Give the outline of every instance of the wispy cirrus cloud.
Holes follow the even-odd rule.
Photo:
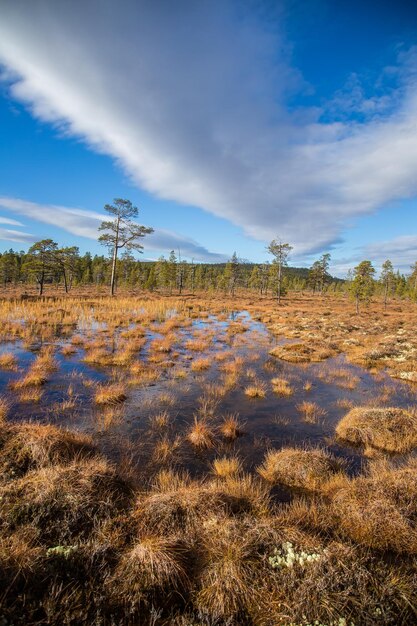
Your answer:
[[[4,216],[0,216],[0,224],[3,224],[15,226],[23,226],[23,224],[14,219],[8,218]]]
[[[32,244],[39,238],[34,235],[25,232],[19,231],[13,229],[1,228],[0,226],[0,240],[4,240],[10,242],[26,244]]]
[[[108,215],[84,209],[37,203],[17,198],[5,197],[0,197],[0,207],[7,210],[35,221],[54,226],[74,235],[96,241],[99,235],[98,228],[103,220],[108,219]],[[182,256],[201,261],[221,262],[228,258],[223,254],[212,252],[193,239],[165,229],[157,229],[153,234],[144,239],[146,249],[168,252],[173,249],[180,252]],[[4,229],[0,229],[0,239],[5,239],[9,241],[32,242],[40,238],[35,236]],[[0,218],[0,222],[18,225],[23,225],[12,218]]]
[[[278,10],[272,28],[255,11],[256,3],[239,3],[228,0],[205,2],[123,1],[122,8],[111,0],[91,0],[80,9],[65,0],[3,0],[0,28],[0,58],[7,70],[12,96],[26,103],[37,118],[54,123],[65,133],[83,138],[93,149],[113,156],[138,185],[162,198],[200,207],[240,225],[249,236],[268,241],[277,234],[294,244],[297,255],[320,251],[340,243],[342,230],[357,217],[373,212],[393,200],[417,195],[417,65],[415,49],[400,55],[396,69],[396,86],[376,97],[366,95],[356,81],[349,93],[339,93],[326,109],[288,108],[287,95],[303,88],[303,81],[291,64]],[[69,221],[74,218],[62,211],[63,218]],[[82,214],[78,218],[85,223],[89,216]],[[335,115],[335,109],[347,114]]]

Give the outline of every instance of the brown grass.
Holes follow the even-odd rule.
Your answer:
[[[391,452],[406,452],[417,445],[417,416],[415,412],[398,408],[383,408],[359,407],[351,410],[337,425],[336,432],[338,437],[354,444],[370,446]]]
[[[211,366],[211,360],[207,358],[201,358],[194,360],[191,364],[191,370],[197,372],[204,371],[208,370]]]
[[[352,480],[343,488],[337,491],[333,498],[333,508],[339,528],[350,538],[357,542],[379,550],[394,550],[399,552],[417,554],[417,520],[416,513],[417,491],[417,459],[411,459],[397,467],[384,460],[371,463],[369,474]]]
[[[220,426],[220,431],[223,436],[228,440],[232,441],[236,439],[243,434],[243,427],[240,422],[238,414],[231,414],[225,416]]]
[[[206,449],[210,448],[214,446],[214,432],[212,428],[204,418],[199,418],[196,416],[193,423],[190,427],[188,431],[187,438],[191,444],[197,448],[202,449]]]
[[[240,460],[236,457],[224,457],[213,460],[213,471],[215,475],[221,478],[225,478],[239,474],[242,468]]]
[[[271,385],[272,383],[274,393],[278,395],[283,397],[287,397],[292,396],[294,392],[289,382],[285,379],[276,377],[271,380]]]
[[[157,594],[156,599],[160,602],[164,596],[168,596],[173,590],[181,591],[188,583],[188,577],[185,567],[187,552],[186,544],[175,537],[164,537],[149,534],[140,537],[128,551],[123,554],[110,582],[112,594],[122,594],[124,603],[128,602],[134,605],[144,601],[146,593]]]
[[[95,403],[101,405],[112,405],[119,404],[123,402],[127,399],[126,386],[122,383],[110,383],[112,382],[98,385],[95,391],[94,398]]]
[[[244,391],[245,395],[251,398],[264,398],[266,395],[266,385],[261,381],[255,381],[254,383],[247,386]]]
[[[342,472],[343,464],[328,452],[321,448],[313,449],[285,448],[279,450],[270,450],[266,455],[263,463],[258,469],[258,473],[267,481],[274,484],[282,484],[291,487],[301,488],[314,491],[322,489],[325,483],[336,475]]]
[[[80,457],[92,457],[98,453],[90,437],[50,425],[42,425],[33,423],[24,423],[17,425],[2,423],[0,430],[0,440],[1,450],[0,473],[8,477],[21,476],[30,469],[39,468],[59,463],[65,463]]]
[[[9,412],[10,408],[10,402],[4,397],[0,396],[0,423],[5,421]]]
[[[296,406],[297,410],[302,414],[303,419],[306,423],[315,424],[319,421],[320,417],[324,416],[327,412],[314,402],[304,401]]]
[[[10,370],[12,371],[17,369],[18,362],[16,357],[13,353],[9,352],[10,353],[6,353],[0,354],[0,369],[3,370]]]
[[[108,518],[118,510],[127,507],[131,494],[130,488],[104,459],[93,458],[73,461],[64,466],[58,465],[44,467],[29,472],[23,477],[9,482],[1,488],[0,511],[1,525],[4,531],[29,524],[43,533],[44,540],[56,542],[51,545],[61,545],[73,541],[78,537],[88,535],[98,521]]]
[[[157,463],[161,464],[166,463],[174,457],[177,451],[181,444],[181,438],[176,436],[173,440],[166,436],[164,436],[156,442],[153,451],[153,460]]]

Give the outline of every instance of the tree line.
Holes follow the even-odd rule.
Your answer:
[[[250,263],[240,260],[234,252],[228,262],[212,264],[188,262],[181,258],[180,251],[172,250],[167,257],[162,256],[156,261],[140,261],[134,257],[133,252],[143,252],[142,239],[154,229],[137,224],[138,209],[128,200],[116,198],[113,204],[104,207],[110,219],[103,221],[99,228],[98,241],[108,249],[108,256],[101,255],[81,254],[77,246],[63,247],[51,239],[44,239],[33,244],[27,252],[10,250],[0,254],[0,281],[3,286],[37,283],[39,296],[43,294],[46,284],[62,285],[67,294],[73,286],[86,285],[109,285],[111,295],[115,294],[116,286],[169,293],[177,293],[203,291],[210,294],[219,292],[234,297],[238,289],[250,290],[260,295],[276,297],[279,304],[287,291],[303,291],[308,289],[319,295],[329,291],[336,292],[348,291],[355,300],[358,314],[362,303],[367,303],[375,292],[382,295],[386,306],[391,296],[406,297],[417,300],[417,261],[412,267],[408,276],[396,272],[390,259],[384,262],[379,280],[375,280],[375,269],[370,260],[363,261],[350,271],[346,281],[332,277],[330,273],[330,253],[325,253],[308,268],[287,267],[292,245],[275,238],[265,249],[272,258],[262,263]]]

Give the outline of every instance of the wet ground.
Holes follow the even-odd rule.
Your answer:
[[[163,321],[144,328],[143,345],[134,357],[136,363],[140,362],[158,372],[159,379],[151,383],[133,383],[130,367],[99,366],[83,362],[86,352],[82,344],[74,344],[74,354],[64,356],[60,350],[76,335],[87,341],[101,339],[112,354],[128,342],[122,332],[135,330],[135,325],[111,330],[91,319],[82,321],[65,338],[58,335],[54,341],[44,345],[35,335],[30,347],[17,340],[0,344],[0,353],[13,353],[18,359],[18,371],[0,371],[0,393],[11,402],[10,421],[30,420],[51,423],[92,434],[99,445],[116,458],[127,457],[142,466],[164,465],[168,462],[198,475],[206,473],[215,456],[237,453],[248,470],[259,464],[268,447],[326,445],[337,455],[346,458],[351,473],[358,471],[363,458],[361,450],[347,447],[334,440],[335,425],[351,407],[372,404],[376,406],[408,406],[416,403],[416,388],[392,379],[382,371],[375,375],[359,367],[349,364],[343,354],[320,363],[292,364],[268,355],[271,348],[284,340],[275,340],[262,324],[251,319],[246,311],[216,317],[212,315],[202,319],[183,319],[170,332],[172,344],[166,353],[155,352],[153,341],[167,337]],[[197,451],[185,437],[196,413],[212,412],[209,421],[216,430],[226,414],[238,414],[243,434],[229,444],[218,434],[213,449]],[[22,402],[9,385],[23,375],[42,348],[53,344],[58,368],[50,374],[38,402]],[[119,380],[128,384],[127,400],[116,407],[97,407],[94,402],[95,385],[108,380]],[[277,396],[271,383],[272,378],[286,379],[293,393],[287,397]],[[300,405],[304,402],[315,403],[318,414],[307,421]],[[249,398],[244,389],[254,384],[264,387],[265,397]],[[162,440],[170,450],[162,460],[155,457],[155,448]],[[163,411],[168,415],[167,424],[155,427],[152,417]],[[195,360],[209,359],[208,369],[193,371]],[[208,344],[201,350],[191,350],[188,341]],[[227,374],[229,374],[229,389],[223,391]]]

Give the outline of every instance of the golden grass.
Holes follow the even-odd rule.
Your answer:
[[[297,410],[302,414],[303,421],[307,422],[305,423],[315,424],[319,421],[320,417],[324,416],[327,412],[314,402],[304,401],[296,406]]]
[[[70,356],[77,352],[77,349],[74,344],[73,346],[70,342],[70,344],[66,344],[62,346],[61,350],[61,354],[62,354],[65,356]]]
[[[334,495],[332,504],[338,527],[350,538],[357,542],[379,550],[394,550],[399,552],[417,554],[417,520],[416,516],[417,488],[417,460],[412,458],[396,467],[385,460],[377,461],[371,464],[368,475],[356,477]]]
[[[239,420],[239,416],[237,413],[225,416],[219,428],[222,435],[229,441],[233,441],[243,434],[243,427]]]
[[[5,397],[1,396],[0,397],[0,422],[4,422],[7,417],[9,413],[10,407],[10,402]]]
[[[271,381],[274,393],[280,396],[284,397],[288,397],[293,395],[294,391],[289,383],[286,379],[275,377]]]
[[[153,460],[157,463],[165,463],[174,457],[177,451],[181,444],[181,438],[177,436],[173,440],[167,436],[164,436],[156,442],[154,446],[153,453]]]
[[[240,473],[242,468],[240,460],[236,457],[221,457],[223,458],[218,458],[213,461],[213,471],[216,476],[223,478],[234,476]]]
[[[9,482],[1,487],[0,514],[3,530],[29,524],[43,533],[44,538],[56,543],[51,545],[61,545],[80,536],[86,536],[99,521],[110,517],[116,511],[128,506],[131,495],[131,488],[117,474],[114,468],[104,459],[97,457],[72,461],[65,465],[52,465],[28,472],[25,476]]]
[[[336,433],[339,438],[355,444],[369,446],[391,452],[406,452],[417,445],[417,415],[414,411],[398,408],[386,408],[358,407],[353,409],[341,419],[336,428]]]
[[[128,551],[123,554],[121,559],[110,582],[112,589],[112,593],[122,594],[125,602],[129,601],[134,604],[143,599],[145,591],[158,592],[159,601],[163,595],[167,595],[174,590],[181,590],[187,585],[188,577],[184,565],[186,550],[184,542],[179,541],[176,537],[164,537],[149,534],[140,537]]]
[[[112,405],[119,404],[123,402],[127,399],[126,386],[122,383],[114,383],[110,382],[97,385],[94,395],[94,402],[99,405]]]
[[[24,423],[17,425],[8,424],[4,422],[1,426],[0,433],[1,451],[0,468],[1,472],[8,476],[20,476],[30,469],[43,467],[57,463],[64,463],[80,457],[91,457],[98,454],[89,436],[79,434],[50,425],[43,425],[32,423]]]
[[[3,370],[10,370],[12,371],[17,369],[18,362],[16,357],[13,353],[9,352],[8,353],[4,353],[0,354],[0,369]]]
[[[261,476],[265,480],[273,484],[282,484],[291,487],[301,488],[314,491],[322,489],[325,483],[335,475],[341,473],[343,468],[343,463],[322,448],[310,449],[291,448],[289,447],[278,450],[271,450],[266,453],[264,461],[257,471]]]
[[[204,339],[190,339],[185,342],[185,345],[186,349],[195,352],[202,352],[206,351],[209,347],[210,344]]]
[[[191,366],[192,371],[197,372],[204,371],[208,370],[211,366],[211,360],[208,358],[202,358],[192,361]]]
[[[30,386],[31,387],[23,388],[19,389],[18,396],[19,401],[23,403],[39,403],[42,399],[44,395],[44,390],[38,387],[34,387]]]
[[[170,425],[172,421],[171,416],[168,411],[162,411],[150,416],[149,421],[151,428],[155,430],[162,430],[167,429]]]
[[[206,449],[210,448],[214,446],[214,432],[212,428],[204,418],[198,418],[196,415],[193,423],[190,427],[187,434],[187,438],[190,443],[197,448],[202,449]]]
[[[266,395],[266,384],[261,381],[257,381],[252,384],[248,385],[244,390],[245,395],[249,397],[250,398],[264,398]]]

